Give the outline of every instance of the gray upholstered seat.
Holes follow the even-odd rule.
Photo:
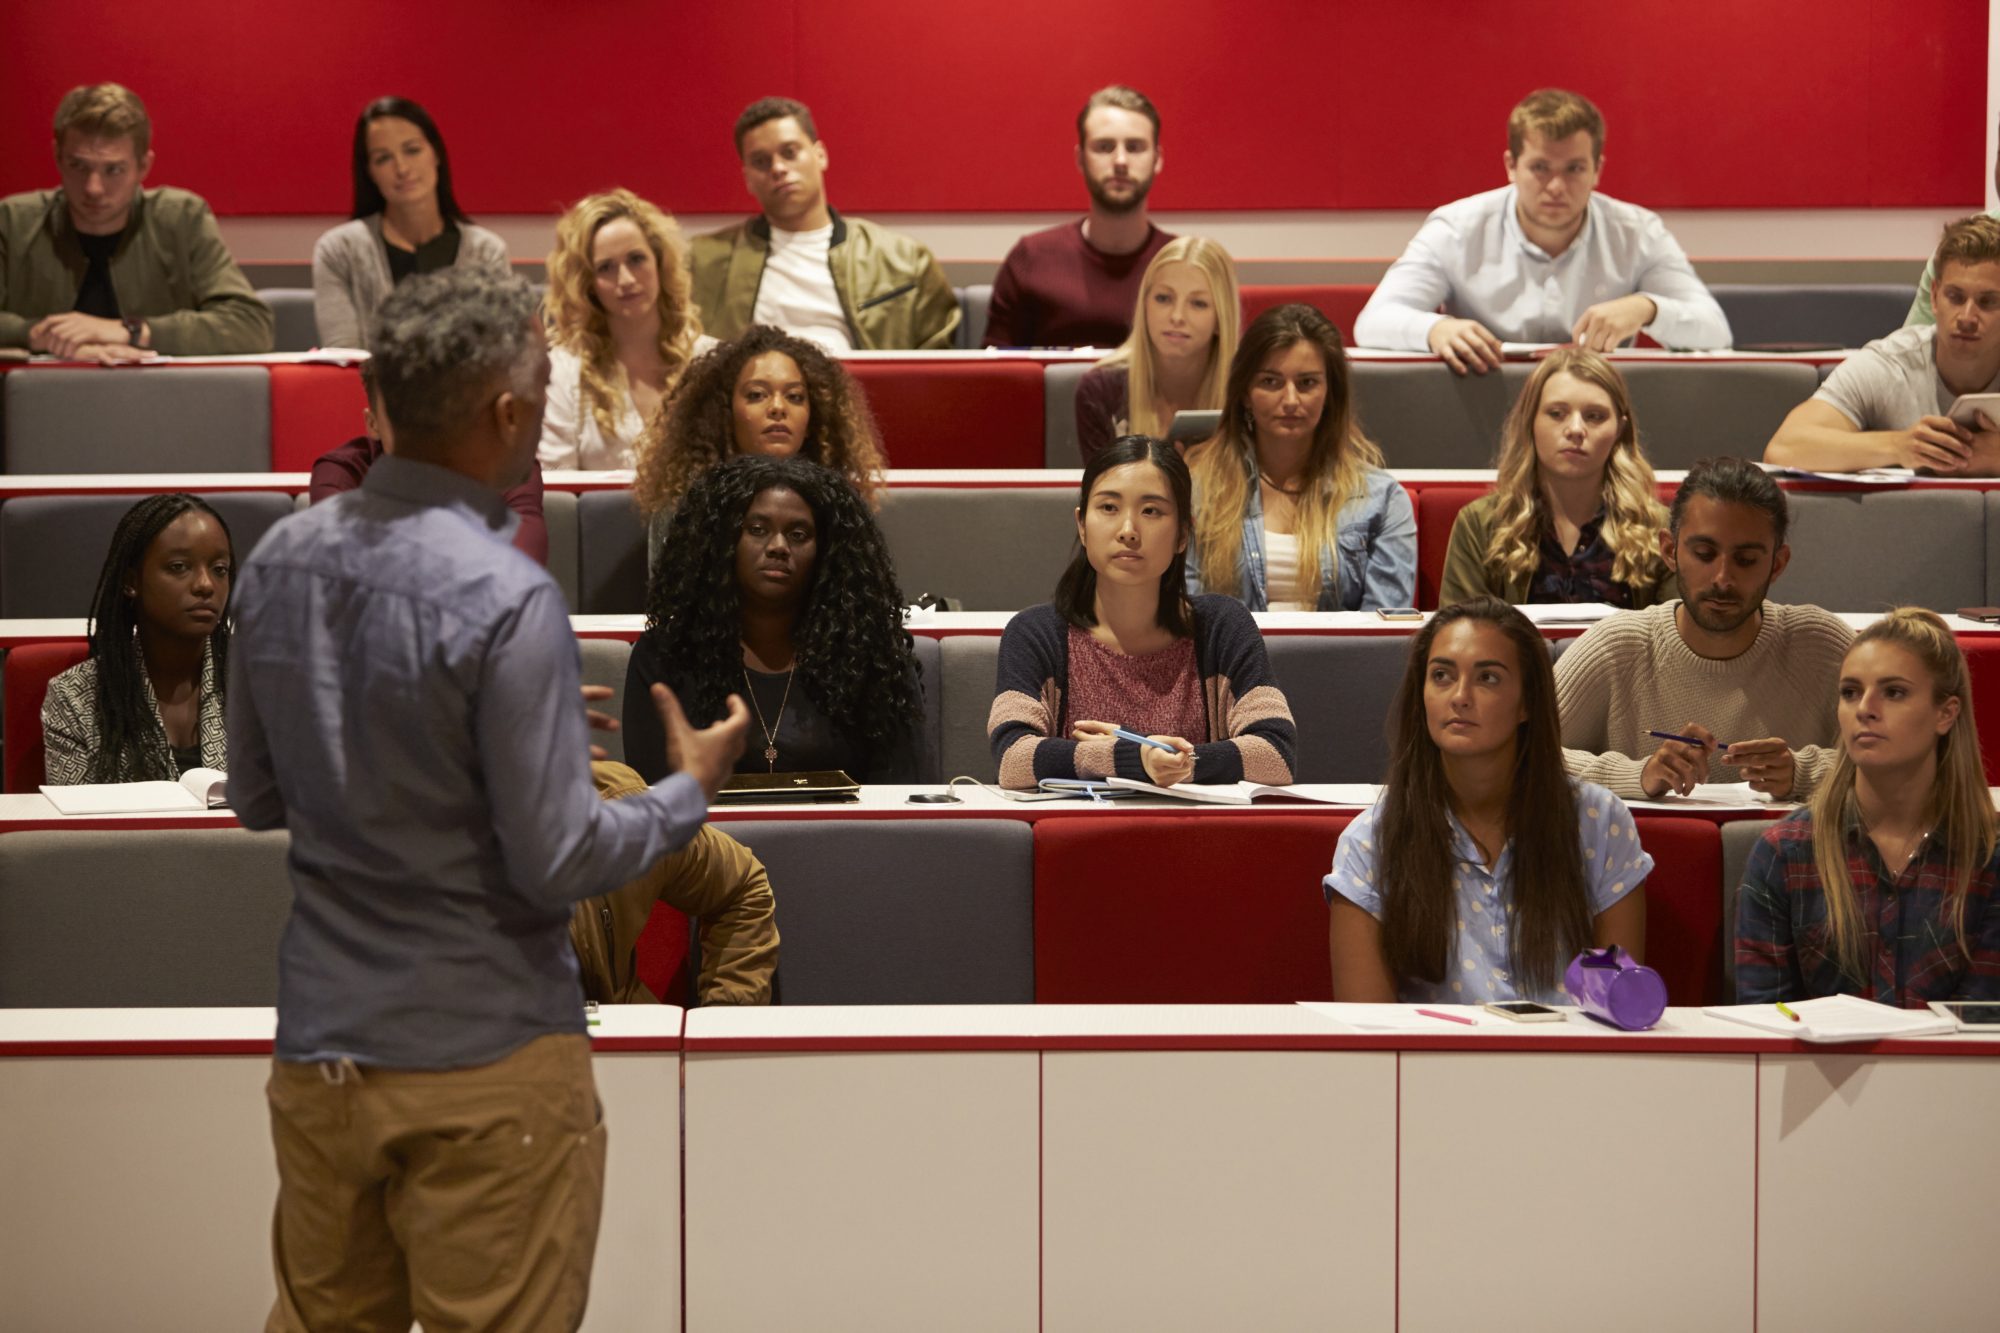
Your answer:
[[[1723,994],[1725,1003],[1734,1003],[1736,998],[1735,951],[1737,903],[1747,861],[1752,850],[1765,831],[1772,826],[1769,820],[1755,819],[1726,822],[1720,828],[1722,847],[1722,946]]]
[[[786,1004],[856,1004],[1033,1003],[1033,856],[1031,824],[1010,819],[802,820],[732,821],[719,826],[753,850],[769,870],[782,938],[779,987]]]
[[[1732,363],[1674,364],[1640,362],[1622,363],[1647,456],[1657,469],[1686,469],[1703,457],[1728,456],[1757,459],[1789,411],[1814,393],[1819,383],[1816,368],[1805,364],[1744,362]]]
[[[275,1004],[278,944],[291,902],[284,832],[256,834],[241,830],[132,830],[19,832],[0,838],[0,1007],[136,1007],[267,1006]]]
[[[1913,285],[1895,284],[1859,284],[1819,286],[1722,284],[1710,289],[1727,316],[1736,348],[1783,343],[1829,343],[1854,349],[1901,328],[1913,295]],[[1912,283],[1918,275],[1913,268]]]
[[[962,319],[956,337],[957,346],[963,349],[974,349],[982,346],[993,289],[991,284],[975,284],[957,289]]]
[[[9,473],[264,472],[271,468],[271,399],[269,374],[263,366],[167,367],[116,370],[52,369],[19,370],[4,376],[5,468]]]
[[[579,610],[579,493],[544,488],[543,511],[549,549],[546,567],[563,592],[572,614]]]
[[[273,351],[281,353],[310,351],[319,345],[313,293],[310,288],[262,288],[255,293],[273,312],[275,324],[275,341]]]
[[[1045,414],[1044,441],[1045,467],[1071,469],[1083,466],[1075,420],[1075,400],[1081,380],[1091,367],[1089,362],[1051,362],[1044,365],[1044,404]]]
[[[986,726],[995,691],[1000,635],[953,635],[940,640],[943,705],[940,720],[940,762],[943,781],[964,774],[988,783],[997,780],[997,766],[992,757]]]
[[[0,506],[0,618],[79,617],[89,613],[92,595],[119,518],[142,497],[130,495],[19,496]],[[225,492],[202,497],[220,514],[228,526],[237,558],[241,562],[276,521],[295,511],[293,496],[283,492]]]
[[[1894,605],[1920,605],[1942,613],[1987,601],[1987,497],[1971,491],[1930,489],[1902,491],[1790,492],[1792,561],[1771,595],[1781,602],[1808,602],[1841,612],[1879,611]]]
[[[647,582],[646,522],[636,510],[630,490],[582,492],[577,498],[576,517],[577,553],[573,607],[581,614],[634,614],[645,610]]]
[[[1485,468],[1493,465],[1504,419],[1532,368],[1524,363],[1509,363],[1493,374],[1458,376],[1441,362],[1356,362],[1351,367],[1354,402],[1364,429],[1381,445],[1389,468]]]
[[[1383,782],[1388,761],[1386,726],[1407,657],[1409,639],[1404,636],[1271,635],[1264,640],[1273,671],[1292,711],[1299,736],[1295,779],[1302,782]]]
[[[1075,546],[1075,493],[1069,488],[962,488],[899,487],[886,491],[879,518],[905,597],[912,599],[925,593],[958,599],[965,610],[1016,610],[1048,599]],[[585,546],[587,552],[591,536],[586,525]]]

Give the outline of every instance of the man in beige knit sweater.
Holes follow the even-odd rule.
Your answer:
[[[1624,798],[1656,798],[1671,790],[1685,795],[1697,782],[1745,782],[1780,799],[1803,799],[1833,763],[1839,666],[1854,634],[1837,616],[1814,606],[1767,603],[1766,594],[1789,562],[1785,495],[1759,467],[1738,458],[1704,460],[1691,470],[1676,495],[1662,549],[1680,597],[1642,611],[1621,611],[1592,628],[1557,660],[1555,673],[1567,767],[1572,775],[1603,785]],[[1696,743],[1657,740],[1650,731],[1672,731]]]

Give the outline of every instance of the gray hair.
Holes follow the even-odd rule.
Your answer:
[[[493,392],[495,381],[505,377],[517,394],[530,391],[538,347],[533,333],[539,304],[531,286],[516,276],[453,268],[407,279],[381,305],[370,330],[369,342],[379,397],[399,443],[451,439],[468,426]]]

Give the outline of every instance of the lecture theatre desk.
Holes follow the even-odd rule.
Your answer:
[[[595,1067],[611,1128],[610,1172],[588,1329],[1401,1329],[1806,1330],[1986,1326],[1992,1303],[1978,1240],[2000,1224],[2000,1146],[1975,1127],[2000,1094],[2000,1044],[1972,1033],[1838,1048],[1809,1046],[1675,1008],[1652,1033],[1621,1034],[1572,1012],[1562,1024],[1519,1026],[1466,1007],[1471,1026],[1427,1018],[1405,1007],[1269,1006],[879,1007],[605,1011]],[[275,1182],[261,1090],[273,1023],[269,1009],[0,1012],[0,1173],[16,1225],[0,1259],[10,1321],[29,1328],[253,1327],[271,1300],[267,1226]]]

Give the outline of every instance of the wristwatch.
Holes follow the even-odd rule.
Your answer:
[[[141,347],[144,330],[144,321],[136,317],[124,316],[119,320],[127,332],[130,345],[135,348]]]

